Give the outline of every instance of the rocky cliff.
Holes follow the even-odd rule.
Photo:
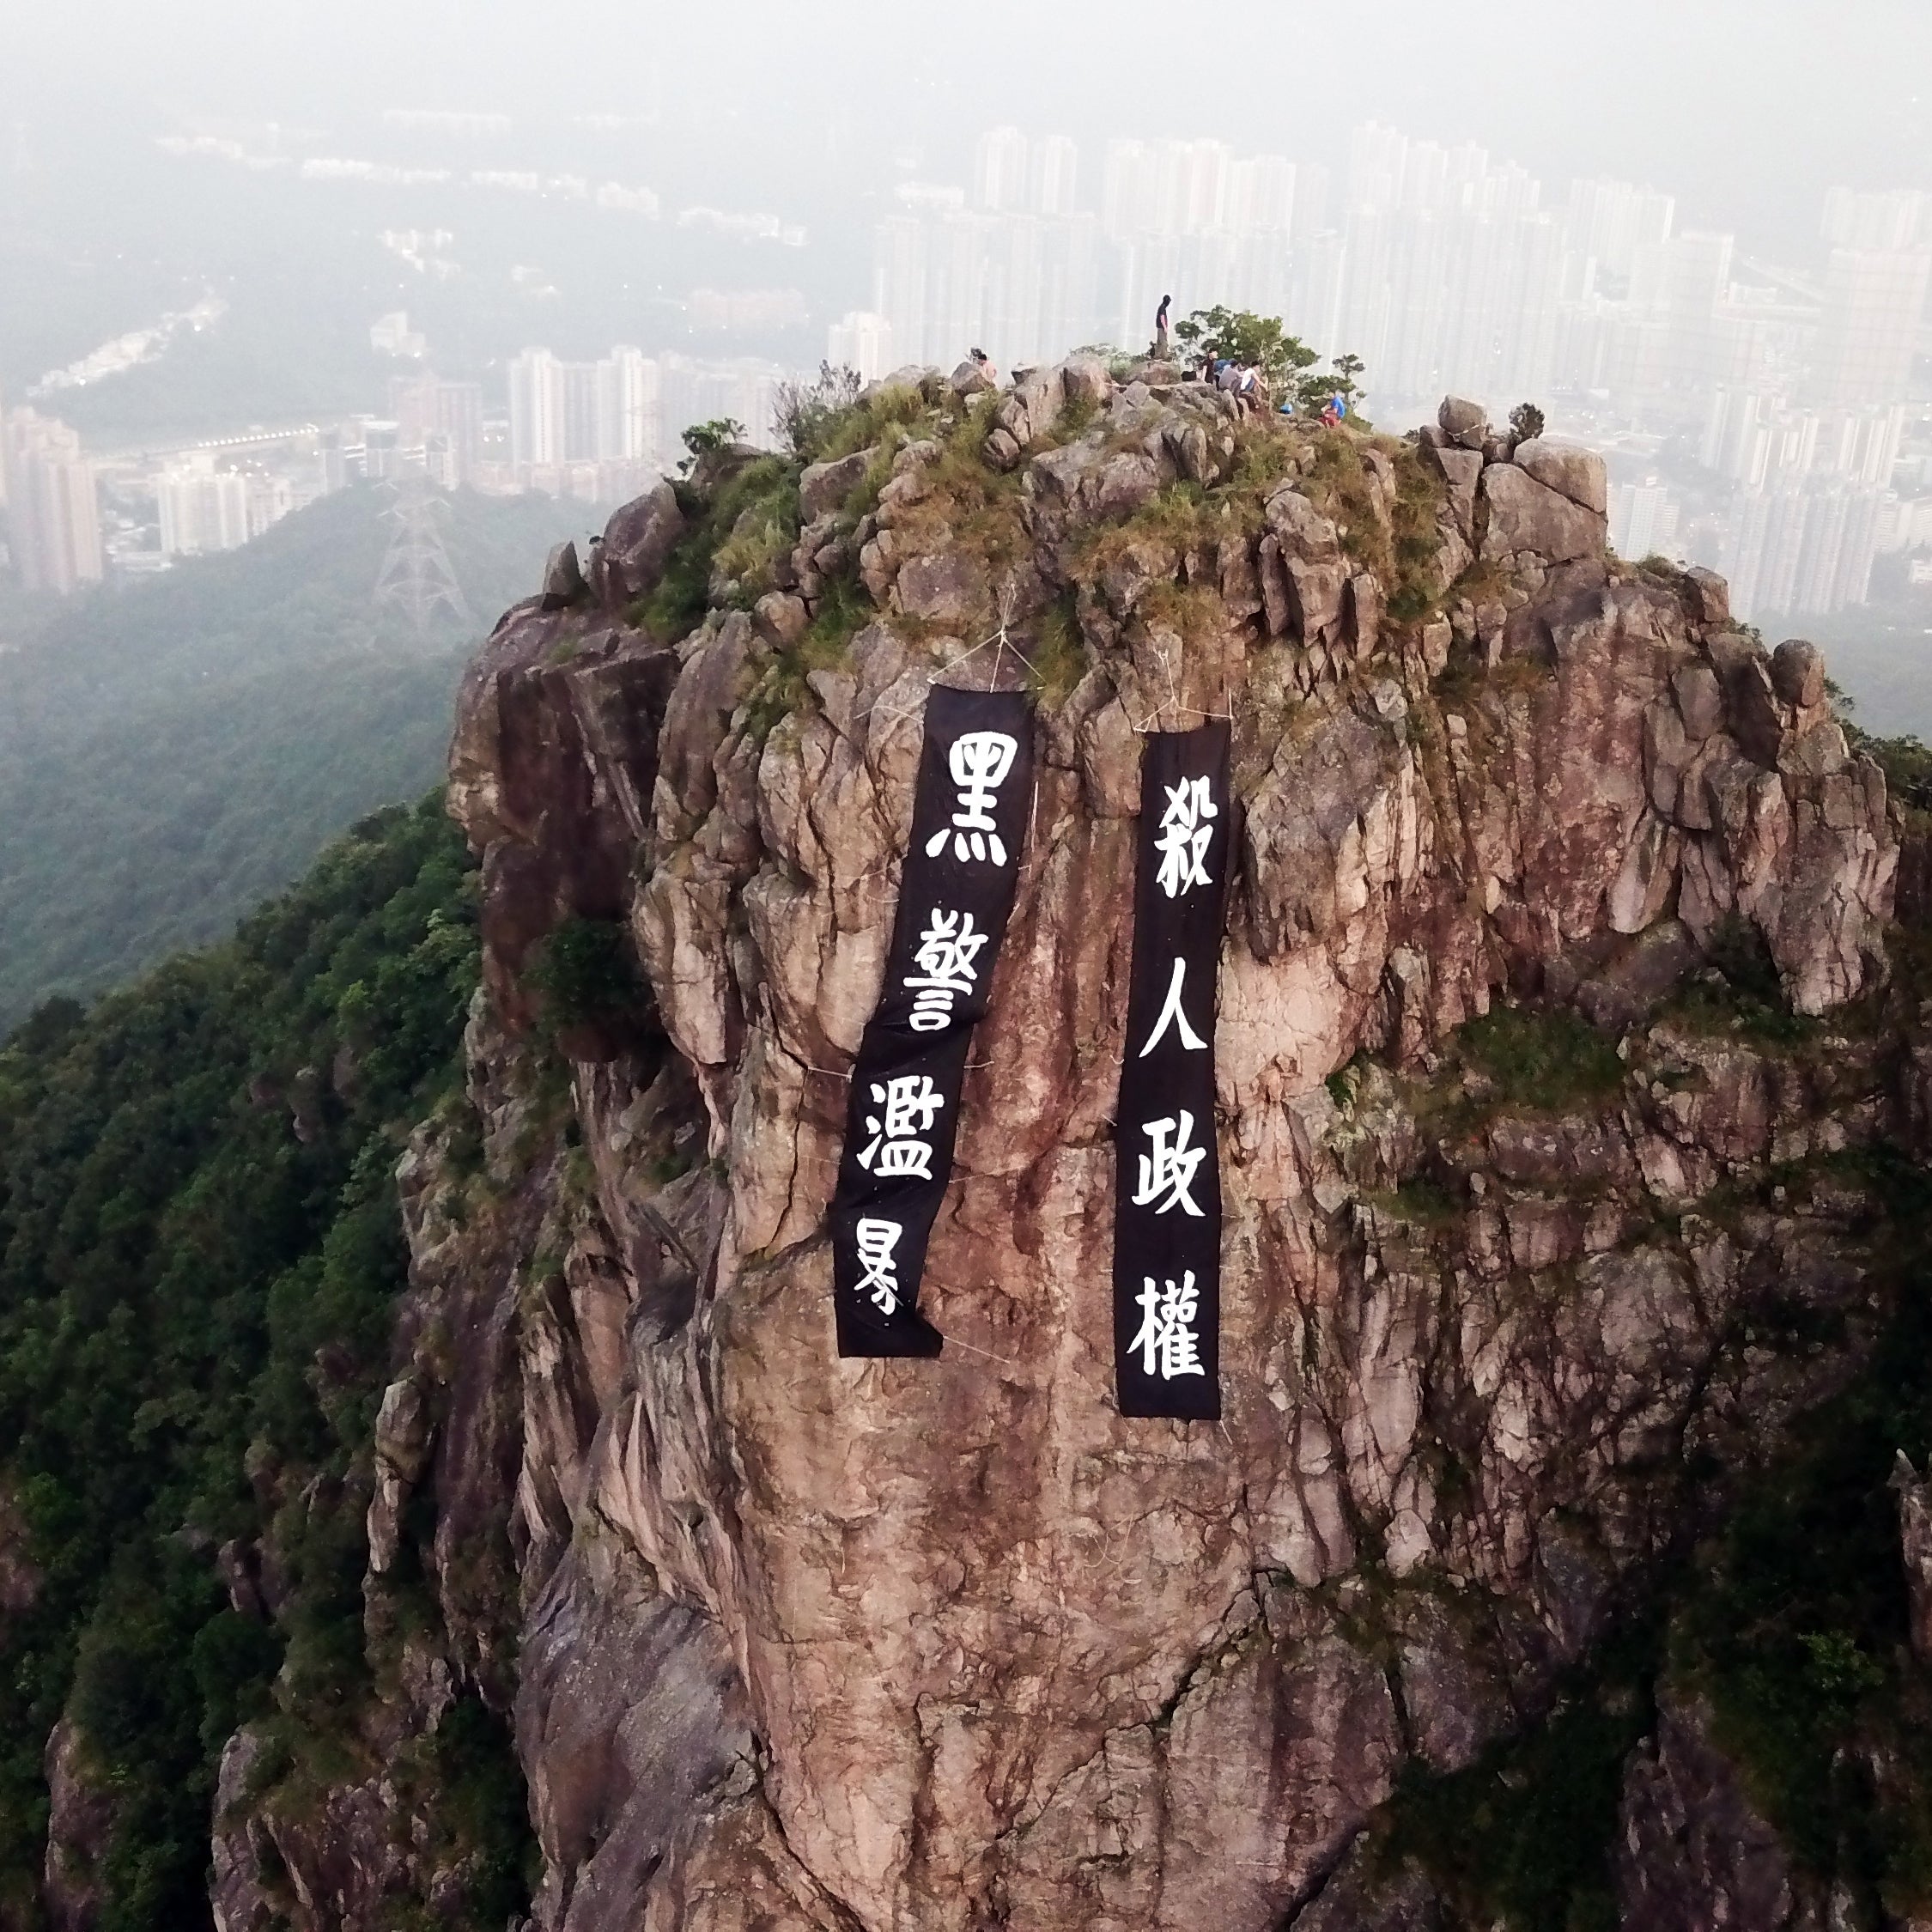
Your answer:
[[[1734,624],[1722,582],[1607,556],[1601,465],[1543,440],[1513,446],[1456,402],[1417,437],[1243,417],[1170,370],[1078,359],[991,392],[978,372],[908,372],[812,425],[805,461],[723,449],[627,510],[501,623],[465,682],[449,802],[482,860],[484,980],[467,1036],[467,1101],[419,1129],[402,1174],[413,1272],[370,1467],[367,1623],[380,1666],[361,1735],[392,1766],[469,1686],[512,1718],[540,1853],[532,1920],[544,1932],[1058,1932],[1103,1928],[1331,1932],[1460,1924],[1906,1924],[1932,1866],[1864,1852],[1920,1804],[1909,1753],[1868,1757],[1851,1838],[1800,1842],[1725,1700],[1722,1618],[1693,1593],[1749,1497],[1869,1375],[1913,1290],[1907,1183],[1932,1113],[1917,955],[1892,924],[1904,818],[1832,712],[1818,653]],[[923,1305],[948,1341],[937,1362],[836,1359],[824,1227],[854,1051],[878,989],[927,694],[936,682],[1034,692],[1040,778],[1018,903],[968,1079],[957,1175],[933,1241]],[[1224,1423],[1123,1422],[1112,1404],[1109,1250],[1140,732],[1233,719],[1240,858],[1221,964],[1218,1125],[1224,1195]],[[412,1783],[386,1769],[276,1783],[251,1727],[228,1744],[214,1846],[220,1924],[378,1925],[450,1880]],[[1896,1538],[1897,1656],[1822,1628],[1844,1671],[1914,1671]],[[1534,1809],[1586,1758],[1599,1782],[1571,1808]],[[1532,1820],[1486,1869],[1512,1804]]]

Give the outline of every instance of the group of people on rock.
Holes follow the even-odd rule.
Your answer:
[[[1230,397],[1238,415],[1250,414],[1267,407],[1271,400],[1261,371],[1257,365],[1239,362],[1218,353],[1212,343],[1203,344],[1198,366],[1192,373],[1194,377]],[[1171,353],[1170,323],[1171,296],[1163,295],[1157,312],[1152,353],[1155,361],[1168,361]]]

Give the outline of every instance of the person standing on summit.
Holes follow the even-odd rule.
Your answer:
[[[1157,312],[1155,331],[1154,352],[1155,359],[1163,361],[1167,360],[1170,353],[1170,337],[1169,317],[1171,298],[1171,295],[1163,295]]]

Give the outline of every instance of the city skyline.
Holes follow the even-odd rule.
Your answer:
[[[1367,120],[1354,128],[1342,167],[1212,138],[1115,137],[1098,145],[1005,122],[979,133],[954,181],[901,179],[872,228],[870,283],[818,320],[828,360],[873,379],[907,361],[950,365],[974,346],[1008,369],[1092,343],[1142,347],[1161,295],[1175,295],[1178,313],[1215,302],[1275,314],[1320,350],[1361,355],[1370,413],[1398,429],[1449,392],[1473,395],[1500,416],[1516,400],[1539,400],[1558,431],[1603,447],[1612,460],[1619,549],[1676,550],[1726,572],[1744,616],[1826,613],[1865,601],[1878,556],[1924,547],[1932,525],[1922,438],[1931,392],[1919,373],[1932,269],[1932,196],[1915,189],[1827,191],[1808,261],[1779,265],[1744,254],[1735,232],[1683,226],[1669,185],[1600,175],[1550,183],[1475,142],[1449,146]],[[420,470],[439,484],[616,500],[673,466],[691,422],[728,417],[768,443],[776,386],[805,370],[772,355],[708,356],[638,339],[574,359],[532,338],[478,376],[440,377],[434,344],[401,308],[369,323],[371,350],[394,364],[382,410],[354,415],[316,446],[317,471],[232,479],[244,461],[177,457],[152,475],[154,540],[109,538],[117,566],[141,568],[246,539],[313,495],[353,477]],[[689,326],[750,332],[794,328],[811,313],[796,289],[697,284],[683,305]],[[382,243],[418,267],[450,270],[451,229],[385,228]],[[49,568],[37,551],[19,574],[70,588],[94,580],[83,568]],[[60,462],[86,461],[77,442],[60,441]],[[56,461],[45,431],[34,462]]]

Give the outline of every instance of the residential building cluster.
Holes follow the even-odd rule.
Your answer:
[[[176,559],[234,549],[257,538],[292,511],[352,483],[426,475],[439,488],[504,495],[535,490],[608,505],[639,494],[683,456],[682,430],[698,421],[733,418],[752,442],[770,444],[777,388],[788,373],[775,363],[746,357],[713,361],[619,346],[600,359],[575,363],[535,347],[510,360],[494,397],[481,380],[443,379],[428,363],[427,343],[400,311],[380,319],[374,331],[407,366],[387,379],[385,412],[212,440],[197,447],[89,459],[72,428],[27,407],[0,414],[0,505],[6,512],[10,566],[24,588],[64,593],[114,574],[131,577],[167,568]]]
[[[951,362],[976,345],[1005,368],[1040,361],[1089,341],[1144,348],[1161,297],[1172,295],[1177,316],[1217,304],[1276,314],[1318,350],[1358,355],[1367,366],[1370,412],[1401,422],[1452,392],[1484,400],[1498,416],[1524,398],[1540,401],[1555,427],[1607,447],[1622,493],[1619,544],[1640,555],[1692,543],[1733,573],[1734,602],[1747,616],[1830,611],[1864,600],[1883,549],[1917,547],[1912,479],[1895,472],[1927,424],[1928,283],[1932,279],[1932,195],[1835,191],[1827,199],[1816,262],[1794,269],[1745,259],[1733,234],[1683,225],[1672,194],[1611,178],[1575,180],[1560,192],[1473,143],[1449,147],[1370,123],[1354,131],[1340,178],[1279,154],[1243,155],[1220,140],[1113,140],[1090,180],[1075,143],[999,127],[979,139],[966,186],[908,183],[875,232],[872,304],[831,325],[828,354],[870,376],[903,361]]]
[[[103,578],[104,559],[94,470],[82,453],[76,432],[62,422],[23,407],[0,413],[0,501],[6,510],[12,566],[21,586],[28,591],[65,593]]]
[[[618,346],[595,361],[564,361],[543,347],[526,349],[508,365],[507,461],[487,480],[488,486],[539,489],[605,501],[636,491],[648,477],[662,473],[682,455],[681,433],[695,422],[726,418],[738,422],[749,441],[765,447],[771,442],[777,389],[788,373],[778,364],[750,357],[706,361],[677,354],[650,355],[634,347]]]

